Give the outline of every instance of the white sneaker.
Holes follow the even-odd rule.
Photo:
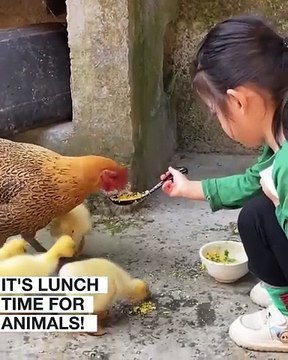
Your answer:
[[[265,285],[261,282],[259,282],[253,287],[250,293],[250,297],[253,302],[258,305],[262,307],[266,308],[271,305],[272,305],[272,300],[264,286]]]
[[[288,317],[284,316],[277,308],[272,305],[267,308],[254,313],[241,316],[232,323],[229,329],[229,336],[237,345],[248,349],[257,351],[280,352],[288,352]]]

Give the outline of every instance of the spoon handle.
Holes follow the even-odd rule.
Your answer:
[[[149,191],[150,195],[152,193],[161,187],[164,183],[165,182],[168,180],[174,179],[173,178],[173,176],[170,172],[166,177],[157,184],[151,189]],[[188,174],[188,169],[185,167],[179,167],[181,168],[176,168],[176,170],[177,170],[183,174]]]

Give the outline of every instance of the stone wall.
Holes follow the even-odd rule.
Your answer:
[[[165,41],[166,78],[174,78],[173,98],[175,102],[178,128],[178,142],[180,150],[186,150],[204,152],[245,153],[249,152],[233,142],[223,133],[217,120],[208,118],[204,112],[200,110],[199,104],[195,103],[191,89],[191,80],[189,68],[195,52],[195,47],[210,27],[217,22],[232,15],[250,12],[269,16],[269,19],[277,24],[279,29],[283,31],[288,30],[288,8],[285,0],[261,0],[257,2],[253,0],[241,0],[237,1],[229,0],[179,0],[179,11],[177,20],[170,28]]]

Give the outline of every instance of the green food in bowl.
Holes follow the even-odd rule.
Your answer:
[[[205,256],[205,258],[211,261],[218,263],[227,264],[236,263],[237,261],[236,259],[229,257],[229,252],[228,250],[224,250],[224,252],[222,253],[216,251],[212,253],[207,252]]]

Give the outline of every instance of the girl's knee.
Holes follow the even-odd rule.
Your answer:
[[[251,224],[259,223],[260,219],[267,214],[275,211],[274,206],[270,199],[263,195],[252,199],[246,202],[246,203],[241,210],[239,214],[238,221],[238,229],[241,236],[242,230],[247,228],[247,226],[251,228]]]
[[[244,230],[247,229],[247,226],[251,225],[252,218],[255,214],[254,213],[254,208],[250,206],[249,201],[248,203],[244,205],[239,214],[237,222],[238,230],[240,235],[240,237]]]

